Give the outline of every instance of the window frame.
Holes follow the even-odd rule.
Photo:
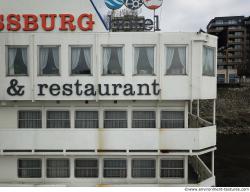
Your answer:
[[[217,74],[217,83],[224,83],[225,83],[226,79],[226,75],[224,74]],[[223,80],[223,82],[222,82],[222,78]],[[223,78],[222,77],[223,75]]]
[[[28,77],[30,73],[30,63],[29,59],[30,53],[29,54],[30,50],[30,49],[29,45],[5,45],[5,57],[6,77]],[[27,50],[27,74],[18,74],[10,75],[9,72],[9,48],[26,48]]]
[[[166,109],[162,108],[161,110],[160,108],[159,119],[159,123],[160,129],[184,129],[186,128],[185,121],[186,117],[185,108],[172,108],[174,109],[168,108]],[[161,124],[162,118],[162,112],[183,112],[184,116],[183,121],[183,125],[185,125],[181,128],[172,128],[174,127],[168,128],[162,128]],[[168,119],[164,119],[162,120],[166,120]],[[179,120],[177,119],[176,119],[174,120]]]
[[[74,177],[77,178],[91,178],[92,179],[99,178],[99,169],[100,171],[99,165],[100,159],[98,158],[75,158],[74,161]],[[97,177],[84,177],[76,176],[76,169],[77,171],[76,162],[78,160],[93,160],[97,161],[97,168],[96,166],[97,172]],[[90,167],[86,168],[84,169],[90,169],[88,168]],[[92,169],[94,169],[93,166]],[[85,168],[80,168],[83,169]]]
[[[133,158],[132,156],[131,161],[131,178],[136,179],[156,179],[157,177],[157,160],[156,158],[152,158],[144,157],[146,158],[142,157],[135,157]],[[133,160],[153,160],[154,162],[154,177],[134,177],[133,174]],[[135,168],[138,169],[150,169],[148,168]]]
[[[131,128],[134,129],[156,129],[157,127],[157,121],[158,117],[157,110],[153,109],[154,108],[150,109],[146,108],[147,109],[141,108],[135,108],[137,109],[132,109],[131,112]],[[153,128],[134,128],[133,125],[133,119],[134,121],[133,116],[133,112],[154,112],[155,116],[155,127]]]
[[[164,50],[164,76],[188,76],[189,74],[189,53],[188,55],[189,51],[189,44],[165,44],[164,47],[165,47]],[[186,59],[185,74],[167,74],[167,48],[185,48],[186,52]]]
[[[85,44],[87,45],[70,45],[68,46],[69,52],[68,57],[69,55],[69,76],[75,77],[74,76],[78,77],[79,75],[79,77],[84,76],[93,76],[93,45],[89,44]],[[90,60],[90,74],[72,74],[72,48],[90,48],[90,55],[91,59]]]
[[[160,179],[184,179],[185,177],[185,160],[184,158],[176,157],[167,158],[163,157],[165,158],[160,158],[159,161],[159,175]],[[161,174],[162,169],[172,169],[170,170],[176,169],[181,170],[179,169],[183,170],[183,177],[162,177]],[[162,168],[162,160],[165,161],[163,160],[168,160],[172,161],[171,160],[173,161],[178,160],[179,162],[179,160],[183,161],[183,168]]]
[[[100,71],[101,76],[125,76],[125,45],[123,44],[102,44],[101,47],[101,68],[100,66],[101,73]],[[122,65],[121,65],[122,67],[121,74],[104,74],[104,48],[122,48]]]
[[[128,108],[119,109],[105,108],[103,111],[103,118],[102,120],[103,124],[103,128],[106,129],[127,129],[129,125],[128,122],[129,124],[129,116],[130,114],[128,110],[126,109]],[[126,112],[126,121],[127,127],[125,128],[105,128],[105,120],[106,120],[105,116],[105,112]],[[110,120],[116,120],[114,119],[107,119]],[[119,119],[117,120],[121,120],[123,119]]]
[[[42,178],[43,176],[43,168],[42,159],[38,158],[18,158],[17,161],[17,178],[26,179],[33,179]],[[19,169],[23,169],[24,168],[20,168],[19,163],[20,160],[39,160],[40,164],[40,168],[28,168],[31,169],[40,169],[40,177],[20,177],[19,174]]]
[[[157,54],[157,48],[155,44],[134,44],[132,45],[133,49],[133,70],[132,72],[133,76],[156,76],[157,74],[156,64]],[[137,48],[153,48],[154,52],[154,57],[153,72],[152,74],[140,74],[136,73],[135,68],[136,63],[135,62],[135,49]]]
[[[60,44],[56,45],[57,44],[51,45],[47,45],[43,44],[45,45],[37,45],[37,53],[38,51],[37,56],[38,56],[37,59],[37,64],[38,62],[37,69],[37,76],[40,77],[60,77],[61,75],[62,62],[61,55],[61,49],[62,49]],[[42,74],[40,71],[40,49],[43,48],[58,48],[58,53],[59,61],[58,59],[59,65],[58,70],[58,74]]]
[[[74,112],[74,129],[98,129],[100,128],[99,124],[100,126],[100,119],[101,121],[100,116],[100,111],[97,109],[93,109],[90,108],[86,109],[75,109]],[[97,128],[76,128],[76,119],[77,121],[76,117],[76,113],[78,112],[97,112],[97,116],[98,126]],[[95,120],[97,119],[93,119],[91,120]]]
[[[44,163],[46,163],[45,174],[46,178],[55,179],[59,178],[63,178],[66,179],[71,177],[71,171],[70,160],[71,162],[70,158],[55,158],[51,157],[53,158],[46,158],[46,162]],[[68,162],[68,176],[66,177],[48,177],[48,160],[67,160]]]
[[[38,109],[37,110],[35,109],[29,109],[31,110],[27,109],[23,108],[25,109],[21,109],[17,110],[17,125],[18,129],[33,129],[31,130],[36,129],[42,129],[43,127],[43,115],[42,110]],[[41,119],[41,127],[39,128],[20,128],[19,126],[20,116],[20,112],[40,112],[41,117],[40,121]]]
[[[204,77],[216,77],[216,71],[217,69],[216,64],[217,60],[216,49],[215,47],[212,47],[208,45],[203,45],[202,48],[202,67],[201,69],[203,78]],[[204,65],[203,61],[204,57],[203,59],[204,55],[204,48],[213,49],[214,56],[213,60],[213,64],[214,64],[213,68],[214,72],[213,70],[213,75],[204,75],[203,72],[203,65]]]
[[[60,130],[65,129],[69,129],[73,128],[71,127],[71,115],[72,115],[70,110],[65,109],[64,111],[64,109],[50,108],[51,109],[46,109],[45,111],[46,115],[45,116],[46,120],[45,118],[46,123],[46,127],[44,128],[49,129],[58,129]],[[69,124],[70,126],[67,128],[48,128],[48,112],[69,112]]]
[[[102,177],[105,179],[124,179],[128,178],[128,163],[129,159],[125,157],[126,158],[119,158],[113,157],[115,158],[109,157],[107,158],[103,158],[102,163],[103,163],[102,166]],[[121,170],[125,170],[126,172],[126,176],[124,177],[105,177],[105,170],[104,172],[105,168],[105,165],[104,164],[105,160],[125,160],[126,164],[126,168],[106,168],[106,169],[111,170],[109,169]]]

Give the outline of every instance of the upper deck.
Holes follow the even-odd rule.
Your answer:
[[[186,33],[160,33],[142,32],[112,33],[104,32],[100,33],[68,32],[54,32],[50,33],[42,32],[20,32],[16,33],[2,32],[0,36],[0,100],[116,100],[182,100],[205,99],[212,99],[216,98],[216,56],[217,38],[208,34]],[[72,71],[76,69],[77,61],[79,66],[80,54],[80,50],[87,50],[84,54],[84,62],[87,64],[88,72],[80,74]],[[18,62],[24,64],[25,70],[21,73],[16,73],[18,66]],[[48,69],[54,66],[56,72],[52,74]],[[44,65],[44,52],[47,49],[47,59]],[[53,63],[51,67],[48,58],[52,57]],[[49,49],[53,51],[50,56]],[[18,58],[18,48],[20,53]]]

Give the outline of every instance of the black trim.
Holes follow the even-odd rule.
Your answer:
[[[3,152],[9,152],[11,153],[14,152],[12,153],[17,152],[32,152],[32,150],[17,150],[13,149],[15,150],[3,150]]]
[[[95,152],[95,150],[66,150],[66,152]]]
[[[34,150],[34,152],[63,152],[63,150],[54,150],[44,149],[40,149],[38,150]]]
[[[121,152],[126,153],[126,150],[103,150],[99,149],[99,150],[96,151],[99,152]]]

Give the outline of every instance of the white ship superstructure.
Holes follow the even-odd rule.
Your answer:
[[[90,2],[83,0],[66,1],[52,0],[35,1],[27,0],[17,0],[10,2],[0,1],[0,20],[4,25],[0,35],[0,185],[5,186],[21,185],[32,186],[47,185],[70,186],[96,186],[100,185],[117,186],[215,186],[214,165],[214,152],[216,148],[215,104],[216,94],[216,53],[217,41],[216,37],[202,33],[126,32],[106,32]],[[200,100],[212,100],[212,123],[202,119],[199,114],[199,104]],[[32,14],[38,18],[38,25],[36,31],[24,31],[25,23],[23,14]],[[41,14],[55,14],[55,29],[46,32],[41,24],[42,20]],[[75,31],[68,22],[64,27],[68,30],[62,30],[62,18],[65,13],[74,15]],[[204,154],[209,154],[210,166],[199,156]],[[197,113],[192,113],[193,100],[197,102]],[[20,30],[8,30],[19,26],[15,21],[20,16]],[[29,16],[27,29],[35,25],[28,23],[35,17]],[[88,26],[87,21],[94,21],[92,28]],[[77,23],[81,14],[85,14],[81,21]],[[65,21],[72,17],[67,15]],[[89,29],[84,31],[81,26]]]

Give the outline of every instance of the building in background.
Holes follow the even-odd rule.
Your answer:
[[[50,186],[96,186],[100,185],[117,186],[215,186],[214,161],[214,152],[216,148],[215,100],[216,96],[216,63],[217,37],[208,34],[186,33],[125,32],[108,32],[89,1],[83,0],[66,1],[56,0],[14,0],[10,1],[0,1],[0,28],[0,145],[0,186]],[[199,100],[211,100],[211,106],[206,108],[212,113],[210,123],[199,115]],[[193,101],[197,101],[197,113],[193,114]],[[209,155],[209,162],[202,159],[202,155]]]
[[[217,75],[218,83],[238,83],[240,77],[246,76],[250,76],[250,71],[249,48],[250,45],[249,40],[249,18],[242,16],[232,16],[228,17],[216,17],[210,21],[207,27],[207,33],[215,35],[219,37],[218,44],[218,73]]]

